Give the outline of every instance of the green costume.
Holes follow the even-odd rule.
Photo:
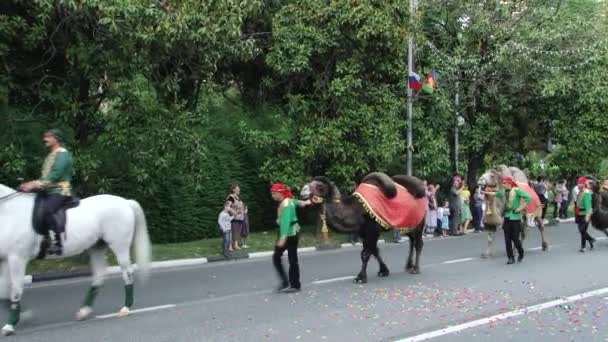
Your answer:
[[[61,146],[60,148],[50,153],[46,158],[44,162],[41,177],[38,181],[41,185],[41,189],[48,194],[57,194],[65,196],[71,196],[72,191],[71,182],[74,171],[73,170],[73,159],[71,153]]]
[[[518,187],[514,187],[510,190],[501,189],[496,193],[496,197],[501,198],[507,198],[505,205],[504,212],[504,217],[513,220],[521,220],[523,214],[514,211],[519,208],[521,204],[521,201],[523,198],[525,203],[524,208],[530,202],[532,198],[528,193]]]
[[[281,211],[279,224],[280,228],[279,239],[285,239],[290,236],[295,236],[299,228],[297,215],[296,211],[296,207],[299,203],[298,199],[290,198],[286,206]]]

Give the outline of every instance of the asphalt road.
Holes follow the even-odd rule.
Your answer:
[[[392,273],[389,278],[378,278],[375,260],[370,263],[368,284],[355,286],[350,279],[359,269],[359,247],[300,255],[303,291],[295,294],[276,294],[272,292],[278,282],[269,258],[222,262],[187,268],[154,271],[147,284],[137,286],[135,310],[143,310],[123,319],[103,316],[117,312],[123,301],[122,279],[111,277],[100,293],[95,309],[99,318],[77,323],[73,319],[89,285],[87,278],[34,284],[25,293],[24,306],[31,311],[18,327],[18,335],[4,340],[11,341],[335,341],[412,341],[428,339],[434,341],[608,341],[608,276],[603,267],[608,255],[608,240],[599,240],[595,252],[578,253],[579,235],[573,224],[548,228],[552,249],[547,252],[541,252],[538,233],[532,230],[525,244],[527,251],[523,264],[506,265],[502,236],[495,245],[495,258],[479,259],[485,244],[485,234],[426,241],[422,261],[422,275],[410,275],[403,271],[408,245],[389,243],[381,246],[381,251]],[[592,235],[600,237],[600,232],[592,231]]]

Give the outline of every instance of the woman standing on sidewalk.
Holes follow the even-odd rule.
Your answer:
[[[582,253],[585,252],[586,242],[588,241],[590,246],[590,250],[594,250],[594,245],[595,239],[589,235],[587,231],[592,213],[592,195],[585,177],[580,177],[577,182],[578,184],[579,192],[575,202],[575,221],[578,226],[579,232],[581,236],[581,247],[579,251]]]
[[[246,208],[244,203],[240,198],[240,186],[237,184],[232,184],[230,190],[231,188],[231,193],[227,196],[226,201],[230,202],[232,211],[235,213],[234,218],[232,221],[232,249],[237,250],[241,249],[240,245],[242,231],[246,213]],[[245,245],[242,247],[247,248]]]

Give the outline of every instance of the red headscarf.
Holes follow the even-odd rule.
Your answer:
[[[293,195],[288,187],[283,184],[279,183],[274,183],[271,188],[271,192],[276,193],[280,193],[286,198],[291,198],[294,196]]]
[[[505,176],[504,178],[503,176],[502,182],[505,183],[509,184],[513,187],[517,187],[518,186],[517,184],[511,176]]]
[[[585,177],[579,177],[577,183],[578,184],[582,184],[580,183],[586,184],[587,182],[587,178]]]

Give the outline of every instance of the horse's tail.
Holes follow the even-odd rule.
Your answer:
[[[139,204],[139,203],[133,200],[128,200],[135,216],[135,226],[134,245],[135,257],[138,270],[137,274],[143,282],[147,279],[149,273],[151,258],[151,245],[147,227],[146,219],[143,210]]]

